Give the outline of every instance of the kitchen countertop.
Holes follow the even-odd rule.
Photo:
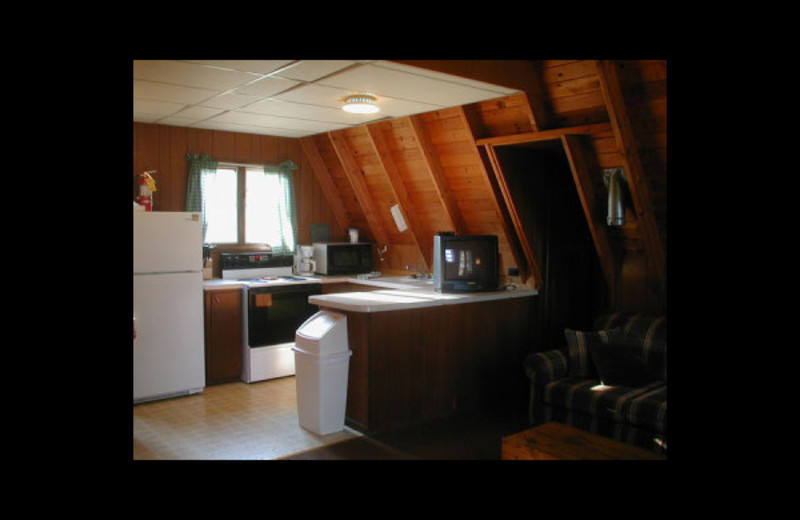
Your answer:
[[[459,304],[532,296],[537,295],[539,291],[531,289],[510,289],[498,291],[470,293],[438,293],[434,291],[432,282],[416,280],[407,276],[392,276],[364,279],[348,276],[332,276],[317,275],[310,277],[323,284],[330,283],[347,283],[371,286],[370,291],[358,291],[317,295],[309,296],[309,302],[320,307],[359,312],[376,312]],[[216,290],[242,287],[244,283],[234,279],[213,279],[204,281],[204,290]]]
[[[245,283],[239,280],[231,279],[214,278],[212,279],[203,281],[204,289],[207,290],[217,290],[243,287]],[[312,276],[305,277],[307,278],[315,280],[322,284],[331,283],[337,283],[351,281],[356,281],[355,279],[342,276],[331,276],[316,275]],[[287,282],[289,281],[280,283],[281,284],[292,284],[297,282]],[[273,285],[279,285],[278,282]]]
[[[387,288],[362,292],[354,292],[314,295],[309,298],[310,303],[327,308],[359,312],[376,312],[430,307],[515,298],[537,295],[538,291],[530,289],[512,289],[488,292],[466,293],[439,293],[434,291],[432,283],[415,280],[405,277],[383,277],[369,280],[351,279],[346,280],[353,283]]]
[[[204,280],[203,283],[204,290],[215,290],[235,288],[240,288],[244,286],[244,283],[236,280],[221,279],[215,278],[216,279]]]

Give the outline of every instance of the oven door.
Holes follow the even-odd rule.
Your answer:
[[[250,287],[248,291],[248,346],[252,348],[272,345],[294,341],[295,332],[300,325],[317,311],[317,307],[307,302],[310,295],[321,294],[321,284],[297,284],[268,287]]]

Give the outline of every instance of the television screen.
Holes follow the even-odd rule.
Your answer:
[[[453,235],[439,235],[434,238],[434,287],[437,291],[446,292],[493,291],[497,289],[498,279],[498,252],[497,237],[492,235],[457,236]]]
[[[448,243],[444,249],[444,255],[445,261],[444,265],[445,271],[444,275],[446,279],[459,279],[463,280],[472,279],[482,279],[486,278],[487,272],[487,265],[491,268],[494,263],[490,259],[491,252],[489,251],[486,243],[475,241],[459,241]]]

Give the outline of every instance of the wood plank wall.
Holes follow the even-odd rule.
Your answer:
[[[206,153],[220,160],[278,163],[290,158],[300,167],[296,174],[300,243],[307,242],[310,222],[330,222],[334,239],[344,239],[347,226],[359,227],[363,238],[388,247],[384,262],[376,267],[387,273],[404,272],[407,264],[430,270],[432,236],[439,231],[497,234],[500,238],[501,274],[518,264],[516,234],[494,177],[485,145],[500,141],[555,139],[581,148],[582,171],[575,174],[591,184],[582,191],[594,196],[592,207],[604,209],[605,188],[601,169],[622,166],[636,175],[635,205],[628,204],[626,226],[605,230],[615,257],[610,264],[615,270],[612,309],[663,312],[666,308],[666,275],[663,269],[666,253],[666,60],[640,60],[603,63],[592,60],[548,60],[524,63],[526,93],[295,139],[134,123],[134,175],[148,168],[158,169],[155,210],[182,210],[185,198],[186,152]],[[487,61],[487,71],[480,72],[481,62],[470,63],[472,78],[490,80],[492,73],[503,68],[497,61]],[[398,232],[389,209],[398,203],[410,230]],[[450,72],[446,67],[463,67],[460,63],[407,62]]]
[[[311,223],[330,222],[332,238],[336,240],[345,240],[346,230],[338,225],[330,206],[297,139],[241,133],[167,126],[133,122],[133,173],[132,188],[135,199],[138,175],[143,171],[153,169],[158,170],[153,175],[158,190],[154,193],[154,210],[159,211],[185,211],[187,167],[185,157],[187,153],[207,154],[217,160],[249,164],[279,164],[289,158],[299,166],[293,177],[297,203],[298,225],[298,239],[300,243],[310,243],[309,228]]]

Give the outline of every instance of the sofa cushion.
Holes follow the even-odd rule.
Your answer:
[[[621,385],[610,386],[602,385],[599,380],[579,377],[567,377],[545,385],[542,397],[545,404],[595,416],[612,421],[631,424],[662,433],[666,430],[666,385],[659,381],[655,381],[640,387],[632,387]]]
[[[625,407],[623,421],[627,423],[659,433],[666,433],[667,429],[667,389],[666,385],[658,385],[647,390],[632,398]]]
[[[663,381],[667,381],[666,316],[652,316],[641,313],[625,313],[619,312],[600,316],[596,319],[593,326],[597,329],[614,329],[614,334],[608,343],[624,343],[637,346],[641,349],[641,358],[650,371],[652,376]]]
[[[609,343],[611,344],[593,344],[589,347],[592,359],[597,370],[600,379],[604,385],[642,386],[654,380],[640,355],[641,350],[631,345]]]
[[[568,375],[576,377],[595,377],[597,373],[590,351],[590,346],[594,344],[608,344],[610,335],[615,332],[611,330],[589,331],[579,331],[567,328],[565,334],[569,356],[569,364]]]

